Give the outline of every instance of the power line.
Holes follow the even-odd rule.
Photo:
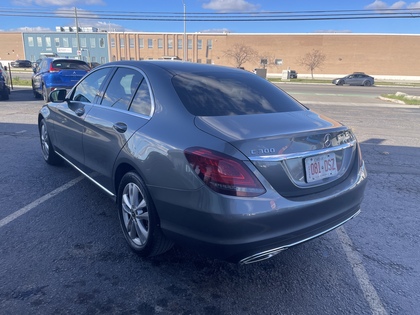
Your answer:
[[[371,10],[341,10],[319,11],[276,11],[258,12],[214,13],[204,13],[194,12],[186,13],[184,17],[184,12],[152,12],[104,11],[89,11],[77,10],[79,19],[96,20],[144,21],[152,21],[169,22],[184,21],[184,18],[189,22],[243,22],[247,21],[251,22],[298,21],[341,20],[382,19],[395,19],[420,18],[420,9],[393,9]],[[0,16],[23,17],[28,17],[39,18],[40,15],[44,18],[74,18],[74,11],[71,9],[47,10],[41,9],[13,9],[0,7]]]

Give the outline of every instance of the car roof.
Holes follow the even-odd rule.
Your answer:
[[[174,75],[176,74],[189,73],[211,72],[232,71],[236,71],[244,74],[243,70],[231,67],[209,64],[205,64],[195,63],[183,61],[159,60],[145,60],[141,61],[117,61],[104,64],[99,67],[110,65],[123,65],[137,67],[143,69],[150,69],[158,67],[171,73]]]

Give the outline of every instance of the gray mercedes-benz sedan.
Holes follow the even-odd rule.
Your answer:
[[[343,224],[358,214],[365,190],[367,174],[359,145],[354,134],[348,127],[310,110],[271,83],[249,72],[232,68],[175,61],[122,61],[105,64],[95,68],[79,81],[67,95],[65,90],[54,90],[49,96],[50,102],[41,109],[38,119],[43,158],[50,164],[57,164],[65,160],[117,201],[121,229],[131,249],[144,257],[165,253],[175,243],[194,249],[211,257],[243,264],[264,260],[290,247],[326,233]]]

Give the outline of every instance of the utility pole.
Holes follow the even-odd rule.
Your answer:
[[[186,27],[186,5],[184,0],[183,0],[184,16],[184,26],[183,43],[183,61],[187,61],[187,44]]]
[[[78,59],[81,59],[81,55],[80,42],[79,33],[78,18],[77,13],[77,9],[76,7],[74,8],[75,12],[75,17],[76,31],[77,47],[77,53]],[[79,54],[80,52],[80,56]]]

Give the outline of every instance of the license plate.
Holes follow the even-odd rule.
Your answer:
[[[305,160],[306,180],[308,183],[316,181],[336,175],[338,171],[337,169],[336,158],[335,153],[329,153],[306,158]]]

